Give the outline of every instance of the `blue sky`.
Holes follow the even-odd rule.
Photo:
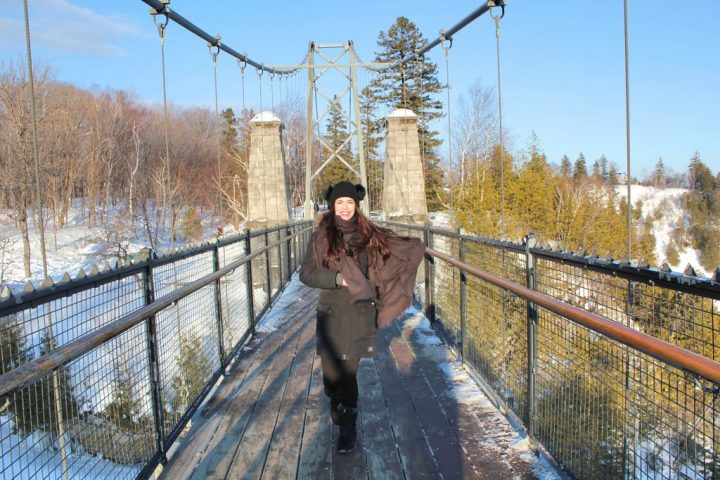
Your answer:
[[[508,0],[507,14],[501,22],[502,81],[504,126],[515,150],[522,149],[534,131],[549,160],[557,163],[564,153],[574,160],[582,151],[590,164],[603,154],[622,171],[626,170],[623,0],[542,2],[537,0]],[[629,0],[632,174],[644,177],[661,157],[669,170],[684,171],[695,150],[715,174],[720,170],[720,1]],[[390,0],[354,2],[320,2],[274,1],[258,2],[173,0],[170,7],[209,33],[221,35],[224,43],[264,64],[293,64],[303,59],[309,41],[332,43],[354,40],[359,55],[367,61],[374,57],[378,32],[389,28],[400,14],[414,20],[427,39],[434,39],[441,28],[449,28],[479,6],[479,2],[459,1]],[[35,63],[51,64],[56,78],[85,87],[95,86],[132,90],[139,99],[152,103],[162,100],[159,41],[148,6],[139,0],[112,2],[68,0],[29,0]],[[212,63],[205,42],[172,23],[168,28],[166,50],[169,100],[180,105],[214,106]],[[496,87],[495,29],[491,17],[483,16],[457,34],[449,56],[452,103],[474,82]],[[13,62],[25,55],[21,0],[0,0],[0,62]],[[220,106],[240,109],[242,93],[239,69],[235,60],[221,52],[218,62]],[[247,68],[245,85],[246,105],[260,109],[258,75]],[[305,84],[298,79],[273,86],[273,100],[278,102],[288,95],[304,95]],[[441,81],[445,78],[445,56],[439,47],[428,56],[439,65]],[[270,105],[270,81],[264,78],[263,107]],[[436,126],[444,134],[443,121]]]

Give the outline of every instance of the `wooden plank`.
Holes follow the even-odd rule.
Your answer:
[[[315,346],[315,323],[313,310],[311,319],[307,317],[303,320],[304,324],[299,347],[282,400],[278,417],[278,421],[272,434],[272,439],[262,476],[268,479],[287,479],[296,477],[308,395],[312,372],[312,368]]]
[[[413,375],[403,375],[401,380],[411,399],[421,425],[431,447],[439,469],[444,478],[478,478],[478,475],[469,459],[465,454],[454,429],[447,417],[456,415],[456,408],[446,411],[440,405],[436,396],[429,386],[425,373],[419,366],[412,347],[407,341],[400,328],[399,321],[392,327],[397,330],[398,338],[389,346],[392,354],[398,365],[411,369]]]
[[[311,383],[308,397],[297,478],[310,480],[319,479],[333,479],[332,470],[332,424],[329,417],[329,410],[328,401],[324,394],[320,360],[320,356],[314,355]]]
[[[264,389],[274,365],[280,360],[276,353],[280,349],[288,349],[288,345],[299,333],[297,324],[287,323],[280,330],[268,336],[267,343],[262,344],[262,349],[258,351],[254,367],[246,376],[246,380],[235,396],[226,404],[226,408],[219,416],[220,425],[213,439],[197,468],[193,472],[190,478],[224,478],[232,462],[260,396]]]
[[[535,478],[530,465],[509,448],[509,442],[504,443],[499,439],[498,430],[504,430],[510,434],[511,428],[492,406],[481,409],[458,401],[447,392],[452,386],[438,364],[443,361],[455,361],[455,355],[444,345],[426,345],[415,342],[412,327],[404,327],[401,321],[402,334],[415,356],[415,362],[433,393],[448,422],[453,428],[453,432],[468,461],[463,464],[463,478],[516,478],[528,479]],[[431,418],[423,415],[424,420]]]
[[[368,474],[368,479],[404,480],[404,475],[389,414],[385,404],[381,384],[374,359],[363,359],[360,364],[360,397],[359,402],[362,406],[362,426]]]
[[[229,411],[230,403],[240,394],[252,390],[256,384],[263,383],[268,370],[262,366],[267,362],[267,355],[281,345],[284,338],[283,333],[272,336],[257,336],[248,345],[254,349],[240,354],[238,359],[228,372],[222,384],[203,409],[198,418],[194,419],[191,429],[178,440],[179,444],[174,454],[164,469],[164,475],[168,478],[189,478],[203,462],[209,453],[215,450],[237,419],[233,417],[232,412],[238,412],[237,408]],[[223,448],[231,448],[231,445],[224,444]]]
[[[367,478],[367,468],[365,458],[363,433],[360,418],[357,418],[357,435],[356,446],[352,452],[345,454],[338,454],[336,447],[336,443],[339,436],[339,427],[335,426],[333,429],[333,442],[331,446],[333,454],[333,470],[335,479],[356,479]],[[358,417],[362,417],[362,406],[359,405],[358,412]]]
[[[272,355],[275,360],[272,364],[265,384],[250,413],[247,426],[244,431],[238,447],[224,478],[260,478],[262,473],[271,439],[273,430],[277,421],[283,394],[292,365],[292,360],[297,350],[302,331],[301,327],[305,322],[296,322],[291,328],[290,336],[283,346]]]
[[[397,331],[391,328],[387,328],[379,333],[375,361],[390,417],[391,422],[407,478],[430,478],[434,479],[439,477],[439,471],[424,433],[420,427],[420,423],[409,395],[402,385],[402,376],[406,372],[399,372],[395,363],[390,356],[389,347],[392,340],[398,336]]]

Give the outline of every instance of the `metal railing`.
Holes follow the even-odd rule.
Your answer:
[[[257,319],[261,317],[297,268],[313,227],[308,221],[230,237],[158,258],[153,255],[135,264],[86,276],[0,301],[0,466],[3,478],[141,478],[150,476],[157,465],[165,461],[165,454],[235,355],[254,332]]]
[[[532,236],[522,244],[465,236],[451,231],[386,222],[399,233],[423,238],[428,248],[424,265],[419,272],[417,294],[435,328],[473,370],[488,392],[568,474],[578,479],[645,479],[720,478],[720,285],[717,278],[707,279],[588,256],[533,247]]]

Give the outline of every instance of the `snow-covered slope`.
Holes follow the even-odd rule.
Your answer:
[[[631,203],[636,208],[640,202],[642,206],[642,218],[646,220],[651,219],[653,233],[655,237],[655,257],[661,266],[667,259],[667,249],[673,239],[674,230],[682,223],[686,223],[687,219],[681,205],[681,197],[690,190],[679,188],[673,188],[659,189],[654,187],[638,185],[631,185]],[[675,245],[678,247],[679,261],[675,264],[668,262],[673,270],[678,271],[684,270],[688,264],[692,265],[698,275],[709,276],[708,272],[698,262],[699,252],[691,247],[684,247],[676,241]],[[627,186],[616,186],[616,193],[624,199],[627,198]]]

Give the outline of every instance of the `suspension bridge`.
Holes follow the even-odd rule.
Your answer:
[[[363,150],[358,71],[364,69],[401,69],[437,46],[446,47],[456,34],[481,15],[493,15],[497,29],[506,7],[503,1],[488,1],[425,46],[390,64],[362,61],[351,42],[309,45],[305,58],[296,65],[266,65],[232,49],[159,0],[144,0],[150,7],[162,43],[167,23],[174,22],[206,41],[214,63],[221,51],[237,59],[243,82],[248,66],[262,75],[305,75],[307,84],[307,139],[304,198],[303,219],[295,219],[290,208],[281,118],[263,107],[252,121],[246,231],[159,255],[149,250],[132,262],[26,287],[21,293],[2,289],[0,304],[3,373],[0,377],[2,472],[4,478],[483,478],[633,478],[642,479],[719,478],[720,416],[716,399],[720,393],[720,277],[700,278],[691,269],[682,272],[540,245],[530,233],[521,241],[481,238],[433,225],[425,202],[423,152],[417,132],[423,118],[401,107],[386,116],[386,153],[380,187],[362,208],[383,211],[376,221],[402,235],[423,238],[427,249],[415,283],[415,313],[409,312],[380,333],[376,356],[360,363],[360,442],[353,454],[340,456],[333,449],[337,429],[331,425],[314,347],[314,320],[317,293],[292,279],[307,248],[315,215],[314,181],[326,166],[340,161],[365,184],[371,184]],[[443,368],[458,361],[490,400],[480,407],[457,400]],[[317,132],[333,104],[348,94],[348,137],[331,147]],[[549,466],[544,474],[510,442],[518,433]],[[333,69],[348,83],[340,96],[324,93],[320,78]],[[280,304],[283,320],[274,332],[261,328],[263,320]],[[417,319],[426,317],[432,330],[420,328]],[[322,162],[314,162],[313,147],[322,151]],[[355,147],[351,158],[344,153],[347,144]],[[40,350],[47,346],[36,359],[26,351]],[[442,341],[423,341],[431,333]]]

